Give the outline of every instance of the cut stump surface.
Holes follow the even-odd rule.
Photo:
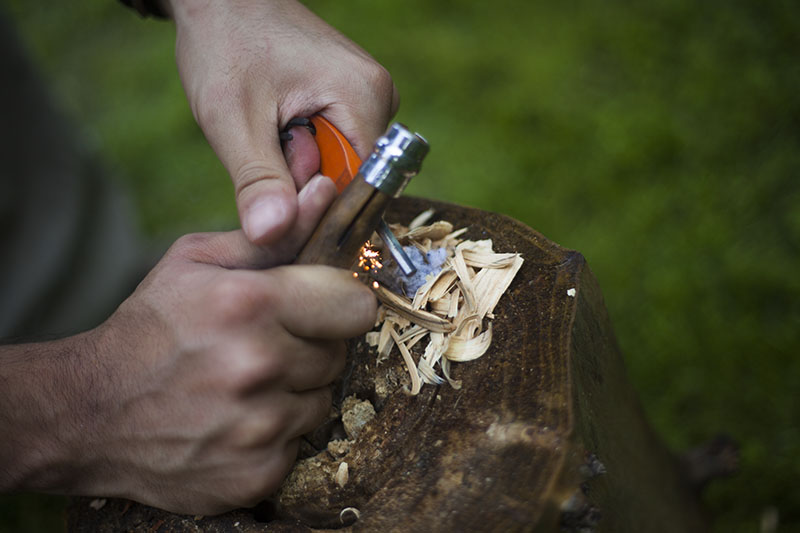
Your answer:
[[[497,252],[520,252],[526,261],[494,312],[492,345],[484,356],[472,362],[453,365],[452,374],[464,383],[460,391],[445,385],[424,387],[418,396],[408,396],[398,387],[387,392],[386,382],[406,373],[396,351],[385,365],[375,365],[375,352],[361,339],[351,343],[349,366],[334,395],[337,404],[350,394],[371,401],[377,411],[342,456],[324,451],[306,462],[310,475],[293,478],[269,510],[241,510],[214,517],[187,517],[120,500],[111,500],[97,510],[90,499],[74,499],[68,514],[69,529],[74,532],[135,531],[277,532],[322,530],[431,532],[476,531],[705,531],[707,526],[695,495],[683,477],[677,463],[650,431],[627,377],[597,283],[581,254],[560,247],[522,224],[502,215],[422,199],[402,198],[394,202],[385,220],[406,223],[425,209],[435,208],[435,218],[452,222],[456,228],[469,227],[465,239],[492,239]],[[359,518],[351,511],[340,514],[346,508],[358,508]],[[346,482],[342,476],[343,462],[347,463]]]

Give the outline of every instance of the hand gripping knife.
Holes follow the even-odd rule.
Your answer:
[[[405,276],[413,274],[416,269],[382,218],[392,199],[400,195],[408,183],[420,170],[422,161],[430,149],[425,139],[398,123],[393,124],[384,135],[376,141],[372,154],[362,163],[345,137],[326,119],[318,115],[311,117],[309,127],[320,150],[321,173],[334,181],[340,193],[321,220],[317,228],[294,261],[299,264],[322,264],[349,269],[356,260],[363,244],[377,231]]]

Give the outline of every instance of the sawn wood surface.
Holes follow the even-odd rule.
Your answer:
[[[676,461],[650,430],[626,374],[598,284],[581,254],[558,246],[521,223],[499,214],[417,198],[396,199],[386,216],[387,222],[407,222],[430,206],[436,210],[435,218],[470,227],[465,239],[492,239],[497,252],[521,252],[526,262],[495,310],[492,347],[479,360],[453,366],[454,377],[463,381],[462,390],[428,385],[415,397],[398,390],[385,397],[375,392],[373,373],[404,370],[395,352],[388,368],[376,368],[374,352],[362,341],[351,342],[350,365],[335,395],[338,400],[351,393],[372,401],[378,412],[344,457],[332,458],[326,451],[317,456],[318,472],[257,511],[240,510],[214,517],[179,516],[124,500],[108,500],[100,510],[92,509],[87,498],[74,499],[67,516],[70,532],[134,531],[139,532],[205,531],[212,532],[398,531],[411,532],[530,531],[685,532],[704,531],[708,528],[694,492],[685,481]],[[333,474],[341,461],[349,463],[349,479],[343,488],[335,483]],[[357,507],[361,519],[339,521],[341,509]]]

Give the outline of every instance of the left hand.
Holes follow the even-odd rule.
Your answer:
[[[283,156],[278,133],[291,118],[319,113],[332,121],[348,139],[362,158],[367,156],[375,139],[383,133],[400,102],[389,73],[361,48],[324,22],[295,0],[244,0],[217,2],[206,0],[171,0],[168,5],[177,26],[177,65],[192,111],[205,135],[230,174],[235,186],[237,204],[243,229],[250,242],[261,244],[274,243],[293,226],[297,210],[297,192],[318,169],[318,152],[308,133],[295,127],[296,138]]]

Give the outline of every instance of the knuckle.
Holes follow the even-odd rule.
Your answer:
[[[282,414],[277,410],[273,409],[266,413],[262,412],[249,416],[240,422],[232,431],[231,439],[235,447],[242,449],[252,449],[270,445],[278,441],[282,437],[288,421],[286,416]]]
[[[194,92],[194,97],[191,103],[191,109],[196,121],[204,132],[215,131],[221,122],[227,119],[229,112],[228,102],[237,101],[240,96],[236,92],[241,90],[241,84],[233,83],[228,80],[218,80],[206,83],[202,87],[198,87]]]
[[[234,170],[232,174],[234,178],[235,193],[238,201],[248,193],[254,185],[265,180],[273,180],[279,184],[283,181],[280,179],[285,174],[284,170],[275,164],[263,159],[249,160]]]
[[[254,285],[246,276],[230,273],[215,281],[209,292],[209,297],[214,316],[222,323],[228,325],[241,325],[253,321],[258,312],[262,307],[263,302],[258,291],[254,290]]]
[[[366,71],[366,78],[369,84],[382,96],[390,98],[394,91],[395,86],[391,75],[387,69],[378,63],[372,61]]]
[[[186,234],[176,239],[167,251],[166,256],[171,257],[193,257],[198,251],[203,249],[203,245],[207,240],[207,233],[192,233],[190,234]]]
[[[388,120],[391,109],[395,106],[396,88],[392,77],[388,70],[371,58],[359,58],[353,72],[357,72],[358,76],[353,79],[348,89],[351,94],[355,90],[362,97],[358,99],[358,109],[363,111],[365,106],[372,113],[387,114],[384,118]]]
[[[280,356],[260,342],[254,341],[240,341],[238,346],[230,351],[220,366],[222,368],[220,378],[227,388],[236,396],[244,395],[266,384],[280,380],[287,374],[288,362],[286,358]]]

